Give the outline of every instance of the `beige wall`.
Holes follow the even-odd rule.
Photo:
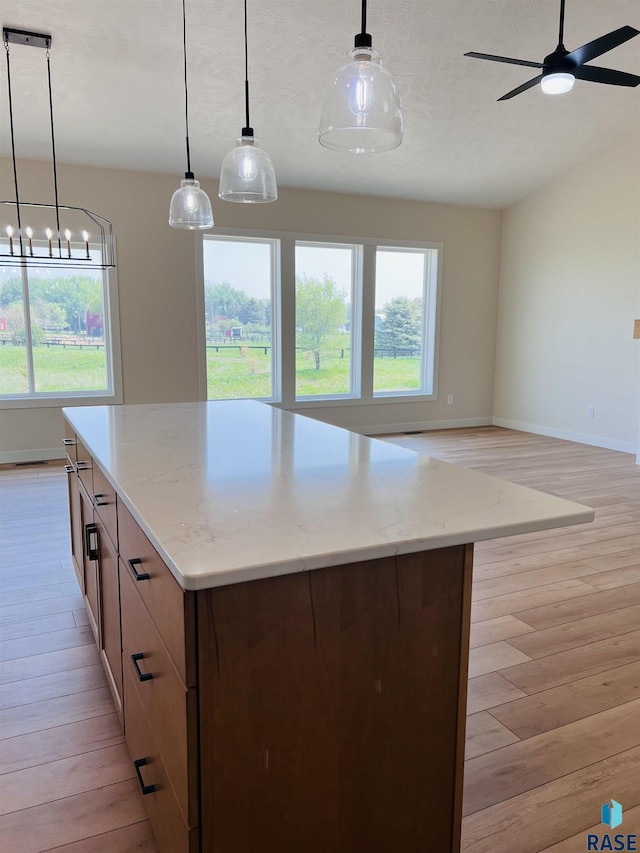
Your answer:
[[[398,425],[418,428],[430,424],[491,422],[501,219],[501,211],[297,190],[282,189],[276,204],[251,206],[219,202],[216,182],[203,182],[214,204],[214,215],[218,226],[438,242],[444,243],[439,359],[439,401],[308,410],[304,413],[354,428],[386,429]],[[60,166],[60,201],[89,208],[112,220],[117,242],[118,278],[124,403],[198,400],[198,377],[195,242],[193,235],[167,227],[168,203],[180,177],[90,168]],[[0,409],[0,461],[40,452],[44,455],[58,446],[63,424],[59,409]],[[26,200],[49,201],[46,188],[51,185],[50,164],[24,162],[19,171],[21,196]],[[2,161],[3,196],[11,197],[10,162]],[[454,405],[446,405],[447,394],[454,394]]]
[[[610,149],[573,169],[561,178],[504,212],[495,380],[494,420],[499,424],[634,452],[637,446],[639,417],[640,347],[632,338],[634,318],[640,317],[640,132],[634,132]],[[594,407],[594,419],[587,418],[587,407]]]

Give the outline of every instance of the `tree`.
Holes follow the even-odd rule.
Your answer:
[[[246,293],[231,286],[228,282],[216,283],[208,281],[205,284],[205,304],[206,316],[212,323],[216,316],[232,319],[239,319],[240,312],[248,300]]]
[[[246,325],[251,324],[259,326],[265,326],[265,308],[264,301],[251,297],[245,303],[241,308],[238,314],[238,318],[242,324]]]
[[[422,301],[418,298],[411,298],[404,296],[399,296],[386,303],[383,309],[384,317],[376,340],[377,345],[385,347],[410,348],[419,348],[421,344],[422,332]]]
[[[302,346],[312,352],[315,359],[315,370],[320,369],[321,348],[325,339],[338,331],[339,327],[344,325],[346,318],[345,291],[339,290],[334,280],[325,274],[321,280],[303,275],[296,278],[296,324],[298,331],[298,339]]]

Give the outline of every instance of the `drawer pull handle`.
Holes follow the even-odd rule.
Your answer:
[[[63,445],[66,446],[74,446],[77,444],[76,443],[75,439],[68,438],[64,438],[66,439],[63,439]]]
[[[142,682],[150,680],[154,677],[152,673],[142,673],[137,662],[145,657],[143,653],[136,653],[131,655],[131,660],[135,671],[139,681]]]
[[[90,523],[85,526],[85,548],[88,559],[92,561],[98,560],[99,556],[99,539],[98,528],[96,524]],[[95,535],[95,545],[92,539]]]
[[[150,575],[145,572],[138,572],[135,567],[141,564],[142,560],[139,558],[133,558],[126,560],[129,566],[135,580],[137,581],[150,580]]]
[[[64,466],[65,471],[68,475],[75,472],[75,468],[72,464],[68,464]]]
[[[141,775],[140,768],[147,765],[148,763],[146,758],[133,760],[133,763],[140,788],[143,795],[147,795],[155,792],[157,786],[153,785],[145,785]]]
[[[77,464],[77,468],[79,471],[82,470],[90,470],[91,468],[91,462],[89,461],[78,461]]]
[[[99,500],[106,496],[103,494],[94,494],[93,497],[95,506],[98,507],[109,505],[110,501],[106,500]]]

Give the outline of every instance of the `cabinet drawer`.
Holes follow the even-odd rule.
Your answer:
[[[117,519],[116,495],[115,491],[98,465],[94,463],[93,468],[93,500],[95,508],[103,523],[105,528],[111,539],[117,551],[118,542]]]
[[[118,501],[118,524],[120,551],[129,578],[142,577],[135,581],[135,587],[143,600],[184,682],[190,687],[196,684],[194,593],[184,592],[122,501]]]
[[[92,468],[93,464],[91,455],[78,437],[76,437],[76,452],[77,458],[76,465],[79,477],[89,495],[93,496],[93,479]]]
[[[139,699],[136,686],[128,669],[125,674],[124,695],[127,746],[132,759],[147,811],[161,853],[198,853],[198,830],[188,828],[183,819],[166,770]]]
[[[196,691],[187,689],[179,675],[128,571],[121,569],[121,605],[123,668],[130,675],[171,781],[185,821],[192,825],[197,824],[197,773],[196,730],[197,698]],[[125,718],[125,728],[129,724]]]

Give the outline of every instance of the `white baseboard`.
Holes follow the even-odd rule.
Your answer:
[[[403,423],[394,423],[382,425],[349,427],[352,431],[367,435],[376,435],[392,433],[417,432],[429,431],[453,428],[473,427],[480,426],[488,426],[492,425],[492,420],[489,416],[485,418],[467,418],[446,420],[413,422]]]
[[[525,432],[557,438],[588,445],[634,454],[639,453],[636,443],[623,441],[551,427],[494,417],[492,421],[493,425]]]
[[[47,448],[32,450],[6,451],[0,451],[0,464],[9,464],[16,463],[45,461],[57,459],[62,459],[66,456],[64,449],[56,448]]]

